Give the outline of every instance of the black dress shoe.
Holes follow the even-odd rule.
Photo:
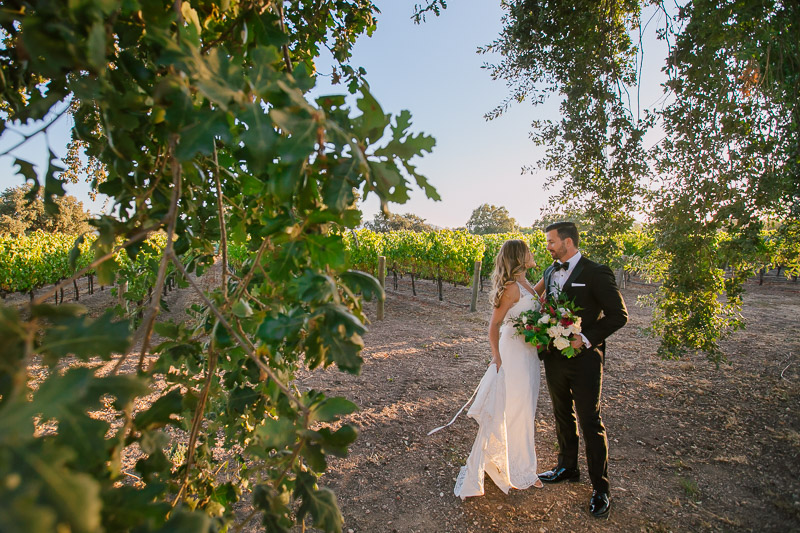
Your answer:
[[[538,475],[539,478],[545,483],[557,483],[567,481],[576,482],[580,480],[580,471],[576,468],[569,469],[560,467],[556,467],[556,468]]]
[[[610,508],[610,500],[608,494],[604,492],[593,491],[589,506],[589,510],[592,515],[597,518],[607,518]]]

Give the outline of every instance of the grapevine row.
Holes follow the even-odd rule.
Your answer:
[[[71,277],[94,261],[94,252],[92,246],[96,239],[95,235],[86,235],[77,246],[75,251],[78,236],[58,233],[48,233],[38,230],[24,236],[10,236],[0,235],[0,293],[5,294],[18,292],[30,293],[44,286],[54,284],[64,279]],[[120,283],[127,282],[126,298],[133,301],[143,300],[154,282],[159,258],[166,243],[164,234],[152,234],[143,244],[132,261],[124,251],[117,252],[114,258],[117,270],[117,279]],[[70,253],[79,252],[73,264],[70,264]],[[95,273],[90,270],[86,274],[91,276]]]

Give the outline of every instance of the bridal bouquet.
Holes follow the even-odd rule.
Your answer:
[[[540,352],[551,345],[563,355],[568,358],[573,357],[577,352],[569,343],[576,338],[581,331],[581,318],[575,313],[581,309],[577,307],[561,293],[554,297],[544,298],[540,300],[541,305],[539,310],[531,310],[523,312],[511,321],[518,335],[522,336],[524,341],[536,347]]]

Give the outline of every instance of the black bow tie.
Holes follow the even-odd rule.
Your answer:
[[[568,270],[569,266],[569,262],[559,263],[561,262],[555,261],[554,260],[553,266],[555,271],[562,270]]]

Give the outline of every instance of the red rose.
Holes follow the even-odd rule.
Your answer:
[[[563,318],[561,321],[561,325],[565,327],[567,327],[573,324],[573,321],[567,318]]]
[[[533,328],[532,325],[528,324],[525,327],[526,330],[531,330]]]

